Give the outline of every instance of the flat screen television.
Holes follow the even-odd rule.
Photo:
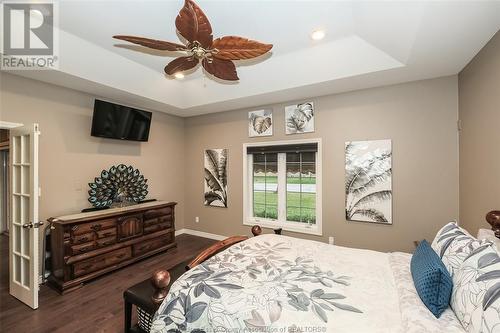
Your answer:
[[[95,99],[91,135],[97,137],[136,141],[148,141],[152,113],[147,111],[140,110],[129,107],[103,101]]]

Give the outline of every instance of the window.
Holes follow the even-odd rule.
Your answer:
[[[244,224],[250,225],[257,224],[262,226],[306,233],[321,235],[321,175],[319,166],[320,146],[320,140],[313,140],[290,141],[271,143],[244,144]]]

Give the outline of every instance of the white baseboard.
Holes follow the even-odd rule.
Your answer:
[[[189,229],[184,228],[182,229],[174,231],[176,236],[183,234],[188,234],[201,237],[217,240],[222,240],[227,238],[227,236],[219,235],[200,231]]]

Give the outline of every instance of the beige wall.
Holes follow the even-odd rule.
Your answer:
[[[458,148],[456,126],[458,108],[457,77],[451,77],[415,82],[311,99],[315,102],[316,116],[316,133],[285,137],[284,131],[283,108],[288,103],[273,105],[275,126],[273,137],[249,139],[247,135],[247,109],[189,118],[185,120],[160,113],[154,113],[149,143],[123,142],[90,137],[93,96],[59,87],[3,73],[1,81],[1,103],[0,116],[2,120],[27,123],[38,121],[42,131],[40,142],[40,172],[42,191],[40,214],[41,218],[78,211],[87,205],[87,183],[104,168],[116,163],[132,164],[141,170],[149,180],[151,197],[179,201],[177,230],[183,227],[221,235],[248,234],[248,227],[242,225],[242,143],[249,142],[305,138],[323,138],[323,237],[294,235],[324,241],[331,235],[335,236],[336,244],[380,250],[413,250],[413,241],[424,238],[431,239],[442,224],[458,216]],[[343,204],[344,160],[343,150],[345,140],[393,139],[393,208],[394,225],[390,226],[345,221]],[[229,147],[229,209],[203,207],[203,149]],[[196,216],[200,216],[200,223],[193,223]]]
[[[317,98],[313,98],[316,112],[316,133],[286,136],[284,132],[284,106],[289,103],[273,105],[274,136],[265,138],[248,138],[247,121],[247,109],[188,118],[186,122],[186,196],[185,227],[221,235],[249,234],[249,227],[242,225],[242,144],[248,142],[306,138],[322,138],[323,150],[323,237],[295,234],[295,236],[325,241],[333,234],[336,244],[384,251],[391,250],[413,251],[413,240],[432,239],[439,227],[450,220],[458,217],[458,145],[457,126],[458,112],[457,77],[453,76]],[[346,222],[344,215],[344,141],[364,139],[393,139],[393,226],[355,222]],[[207,148],[229,148],[229,190],[229,209],[203,207],[203,151]],[[196,215],[200,217],[200,223],[194,223]]]
[[[40,184],[42,188],[39,213],[41,219],[62,214],[77,212],[90,205],[87,201],[88,183],[100,174],[101,170],[120,163],[132,165],[140,170],[148,180],[149,188],[149,197],[180,202],[177,208],[177,229],[183,228],[184,206],[184,162],[183,158],[184,144],[184,119],[157,112],[153,114],[149,142],[144,143],[95,138],[90,135],[94,96],[45,83],[8,74],[2,73],[1,77],[0,120],[27,124],[37,122],[41,129],[39,159]]]
[[[475,234],[479,228],[490,228],[484,218],[486,213],[491,210],[500,210],[500,116],[500,31],[492,39],[465,68],[459,75],[459,115],[462,125],[460,136],[460,213],[461,223]]]

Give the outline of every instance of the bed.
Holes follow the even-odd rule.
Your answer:
[[[226,243],[223,251],[211,250],[208,260],[203,261],[203,255],[195,260],[192,268],[171,285],[170,290],[154,317],[150,332],[160,333],[185,332],[402,332],[466,332],[450,307],[437,320],[421,301],[414,287],[410,271],[410,253],[388,253],[334,246],[323,243],[270,234],[266,234],[244,240],[240,239],[231,246]]]

